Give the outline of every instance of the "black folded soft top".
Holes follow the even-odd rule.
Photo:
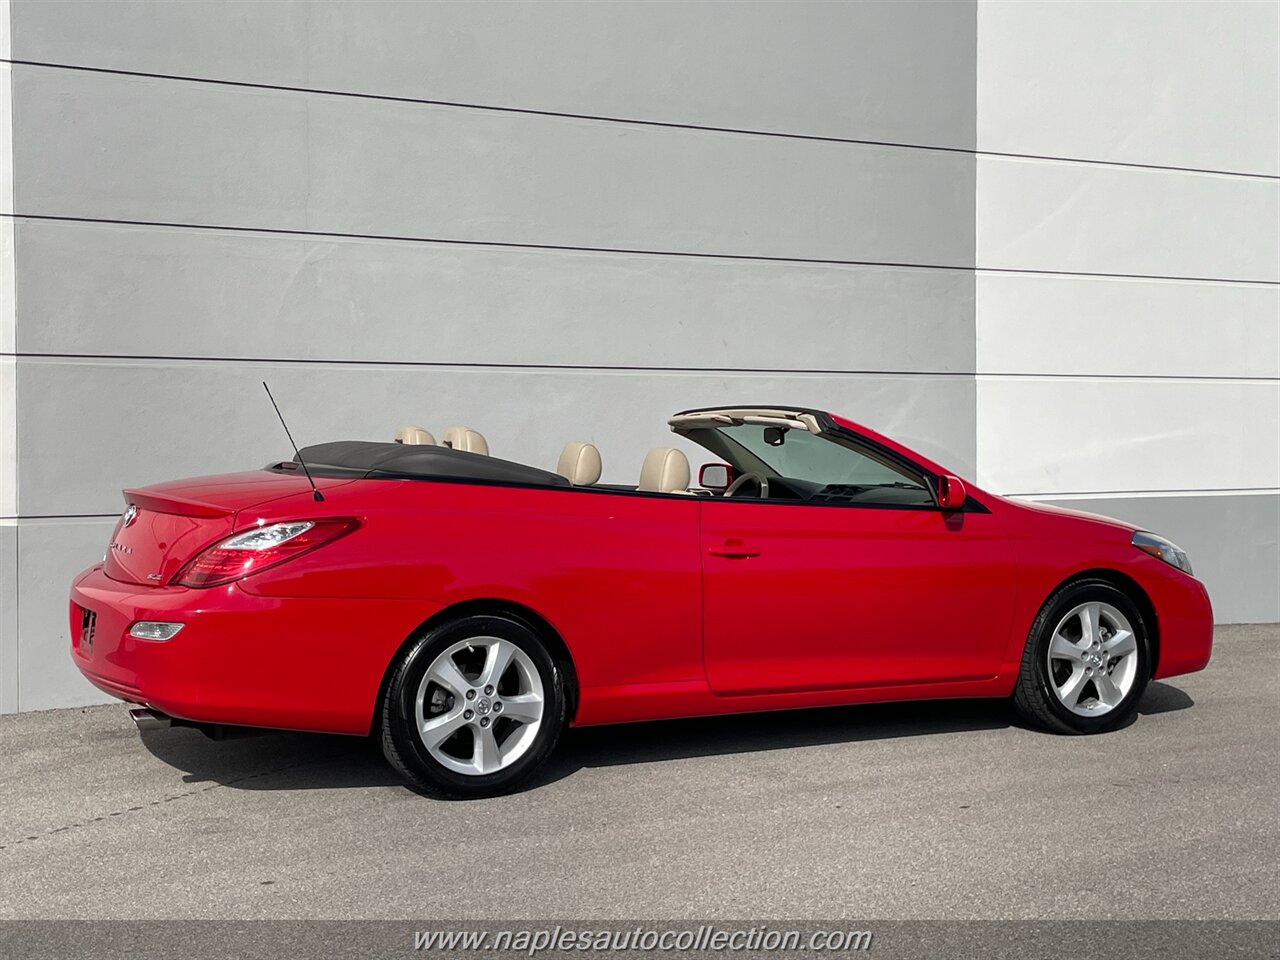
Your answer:
[[[318,444],[302,448],[299,455],[311,473],[319,476],[433,480],[461,480],[560,487],[569,486],[569,481],[558,474],[507,460],[455,450],[449,447],[349,440]],[[281,470],[297,469],[296,461],[286,461],[272,467]]]

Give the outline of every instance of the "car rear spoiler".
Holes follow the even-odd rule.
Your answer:
[[[168,494],[161,494],[144,490],[126,489],[122,491],[126,501],[149,511],[174,515],[211,518],[231,515],[236,512],[235,508],[218,505]]]

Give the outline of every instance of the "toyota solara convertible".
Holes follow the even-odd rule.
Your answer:
[[[124,491],[126,506],[102,561],[74,579],[70,609],[73,662],[99,688],[130,703],[140,726],[179,724],[215,732],[242,726],[374,736],[398,773],[420,790],[460,797],[511,790],[544,762],[565,727],[866,702],[969,697],[1009,698],[1030,722],[1057,733],[1104,733],[1130,720],[1149,680],[1201,670],[1210,658],[1213,625],[1209,600],[1182,550],[1164,538],[1111,519],[1014,501],[982,491],[885,436],[827,412],[773,406],[696,409],[672,416],[670,430],[710,454],[692,487],[687,455],[673,446],[649,451],[635,485],[601,484],[601,455],[591,443],[569,442],[553,472],[489,456],[487,440],[469,428],[451,427],[439,443],[423,428],[402,428],[395,442],[342,441],[311,446],[261,470],[185,480]]]

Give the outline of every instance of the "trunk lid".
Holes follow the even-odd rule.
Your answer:
[[[195,478],[122,491],[127,505],[111,536],[104,561],[104,573],[113,580],[156,588],[169,582],[187,561],[202,549],[230,535],[235,530],[239,511],[310,491],[305,477],[263,470]],[[321,491],[351,482],[347,479],[315,478]]]

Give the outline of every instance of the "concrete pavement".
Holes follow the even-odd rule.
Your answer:
[[[1152,685],[1132,726],[1098,739],[1058,737],[1018,727],[1001,704],[957,702],[862,707],[570,731],[542,781],[515,797],[469,802],[435,802],[406,790],[365,741],[282,733],[216,743],[189,729],[137,735],[122,705],[0,717],[0,918],[410,918],[429,916],[505,920],[633,918],[1274,919],[1280,916],[1280,627],[1222,627],[1208,671]]]

